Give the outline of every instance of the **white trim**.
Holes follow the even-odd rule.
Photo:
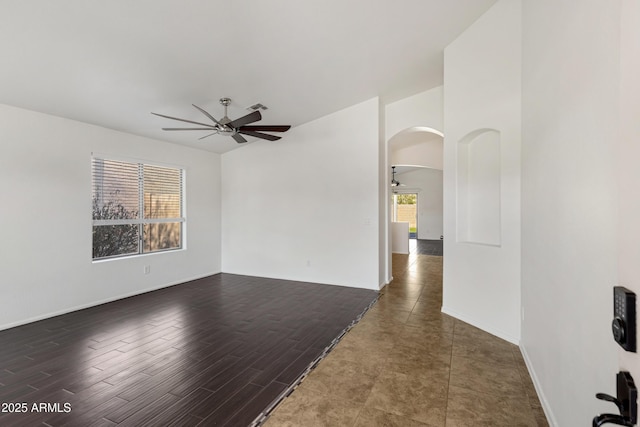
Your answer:
[[[547,420],[551,427],[558,427],[559,425],[554,416],[548,401],[544,393],[534,369],[533,370],[532,364],[525,347],[523,346],[519,346],[522,355],[529,374],[531,378],[536,392],[540,401]]]

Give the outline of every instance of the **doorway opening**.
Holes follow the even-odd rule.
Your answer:
[[[387,276],[390,281],[408,263],[416,262],[419,255],[443,256],[443,223],[444,209],[443,160],[444,142],[442,133],[434,128],[415,126],[401,130],[389,138],[387,142],[388,187],[386,213],[389,219],[387,257]],[[403,211],[414,210],[409,217],[403,216]]]
[[[409,229],[409,239],[417,239],[418,227],[417,213],[418,211],[418,193],[393,193],[392,214],[392,222],[405,222],[409,224],[408,231]]]

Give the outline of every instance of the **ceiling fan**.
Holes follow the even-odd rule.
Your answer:
[[[231,136],[238,143],[244,143],[248,141],[241,134],[272,141],[281,140],[280,136],[271,135],[263,132],[286,132],[292,126],[286,125],[248,125],[262,119],[261,113],[257,110],[244,116],[234,120],[229,119],[227,115],[227,108],[231,102],[231,98],[221,98],[219,102],[224,106],[225,112],[224,117],[217,121],[213,116],[203,109],[193,104],[191,104],[208,118],[213,121],[213,124],[204,123],[178,118],[156,113],[150,113],[157,116],[202,126],[200,127],[172,128],[162,128],[162,130],[169,131],[194,130],[212,132],[198,139],[203,139],[216,134]]]

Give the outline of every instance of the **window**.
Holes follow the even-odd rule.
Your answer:
[[[98,259],[178,249],[182,247],[184,217],[183,210],[183,179],[184,171],[180,169],[98,158],[92,158],[92,209],[93,231],[93,259]]]

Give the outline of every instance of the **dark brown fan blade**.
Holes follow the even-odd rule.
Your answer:
[[[215,125],[212,125],[193,121],[174,117],[169,116],[161,114],[151,112],[151,114],[161,117],[170,119],[198,125],[205,126],[208,128],[213,129],[217,129]]]
[[[286,132],[292,127],[288,125],[250,125],[248,126],[241,126],[239,130],[258,131],[281,132]]]
[[[199,138],[197,139],[201,140],[210,136],[218,134],[218,132],[214,132],[214,133],[209,134]]]
[[[226,125],[232,128],[238,128],[247,124],[255,122],[261,120],[261,114],[258,110],[240,118],[234,120]]]
[[[214,122],[219,125],[221,124],[213,117],[213,116],[203,109],[194,104],[191,105],[200,111]]]
[[[162,128],[162,130],[168,131],[172,131],[191,130],[207,130],[209,131],[213,129],[209,127],[205,127],[203,128]]]
[[[249,131],[240,129],[238,132],[244,134],[255,137],[267,140],[274,141],[281,139],[281,137],[267,134],[259,132]]]
[[[243,137],[237,133],[232,135],[233,139],[238,143],[244,143],[248,141]]]

